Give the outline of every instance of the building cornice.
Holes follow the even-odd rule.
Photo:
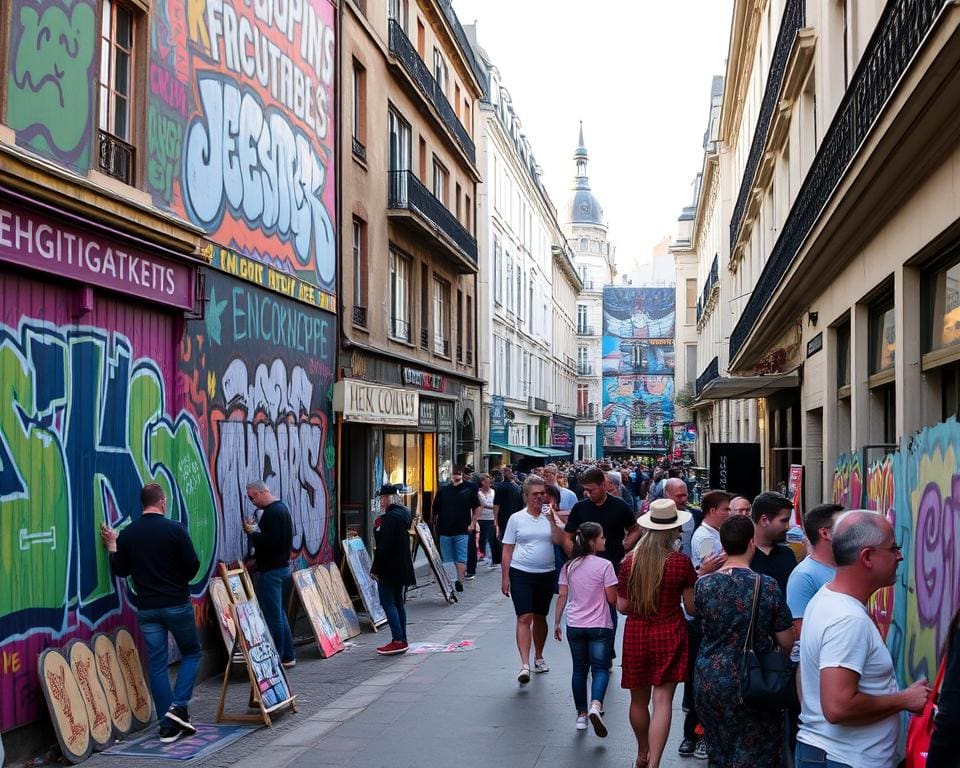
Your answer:
[[[769,0],[735,0],[731,29],[720,121],[719,139],[732,146],[736,143],[736,127],[740,121],[753,68],[760,18]]]

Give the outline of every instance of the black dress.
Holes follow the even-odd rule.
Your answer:
[[[712,768],[780,768],[783,748],[783,711],[778,709],[760,710],[746,707],[739,703],[739,667],[750,622],[752,601],[756,574],[747,568],[707,575],[696,582],[695,604],[703,635],[694,671],[694,693],[697,712],[703,725]],[[772,577],[762,575],[759,593],[759,607],[753,647],[759,652],[769,651],[773,646],[773,633],[792,628],[792,617],[776,581]]]

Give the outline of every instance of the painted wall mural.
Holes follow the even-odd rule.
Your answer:
[[[111,301],[113,311],[95,310],[89,324],[19,316],[16,298],[35,283],[10,277],[0,280],[0,298],[9,309],[0,316],[0,580],[0,731],[40,717],[44,705],[37,685],[36,658],[46,645],[64,646],[72,638],[88,639],[93,633],[136,624],[126,591],[119,589],[98,536],[101,521],[121,529],[139,514],[139,489],[147,482],[160,482],[168,497],[168,514],[187,525],[202,564],[192,584],[193,595],[201,595],[216,561],[219,519],[213,484],[200,441],[197,423],[189,413],[173,406],[172,349],[167,343],[167,357],[155,350],[165,330],[161,314]],[[65,314],[70,304],[64,290],[50,289],[43,304]]]
[[[148,189],[156,204],[170,209],[202,227],[215,242],[333,293],[335,286],[335,243],[334,86],[335,48],[334,5],[326,0],[283,2],[279,0],[162,0],[154,4],[151,32],[149,126]]]
[[[336,339],[334,316],[209,270],[206,277],[207,305],[204,319],[188,322],[183,341],[180,370],[188,408],[195,416],[225,521],[220,529],[219,554],[221,560],[241,559],[248,554],[241,523],[243,515],[253,515],[254,509],[246,497],[246,482],[261,479],[289,506],[294,521],[294,548],[304,566],[332,560],[336,538],[334,510],[334,449],[332,423],[332,393]]]
[[[847,509],[861,507],[863,486],[860,453],[848,453],[839,455],[833,478],[833,502],[842,505]]]
[[[602,423],[603,446],[609,451],[667,451],[671,443],[671,427],[674,417],[674,368],[675,294],[672,288],[609,287],[603,289],[602,389],[603,418]]]

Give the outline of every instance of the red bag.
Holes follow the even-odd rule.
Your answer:
[[[934,720],[938,709],[937,704],[940,689],[945,672],[946,662],[945,657],[939,668],[935,683],[922,713],[911,717],[907,732],[905,768],[925,768],[934,726]]]

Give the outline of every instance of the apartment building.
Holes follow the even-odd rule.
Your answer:
[[[484,393],[485,411],[490,417],[488,460],[491,466],[502,463],[537,464],[573,456],[575,401],[572,332],[576,292],[581,285],[558,225],[556,210],[541,181],[541,172],[510,96],[495,65],[476,40],[476,27],[467,28],[474,42],[476,56],[486,71],[486,94],[478,109],[478,163],[485,179],[478,191],[479,250],[481,261],[479,314],[481,377],[490,383]]]
[[[583,127],[581,123],[578,146],[573,157],[576,168],[573,187],[561,217],[562,230],[574,255],[574,261],[582,283],[576,305],[576,338],[577,400],[576,459],[591,459],[601,456],[603,441],[599,433],[602,420],[602,361],[603,287],[613,284],[616,275],[615,246],[608,238],[608,229],[601,206],[591,189],[588,173],[589,156],[584,140]]]
[[[439,485],[448,481],[453,463],[478,465],[481,403],[476,321],[478,292],[477,187],[480,180],[474,127],[485,78],[449,0],[347,0],[343,3],[340,65],[344,74],[341,119],[341,226],[347,235],[342,262],[342,346],[336,404],[340,415],[342,452],[340,508],[345,528],[370,538],[373,491],[384,482],[405,484],[405,501],[418,516],[426,514]]]

